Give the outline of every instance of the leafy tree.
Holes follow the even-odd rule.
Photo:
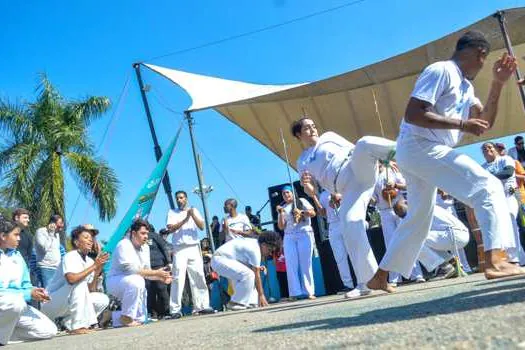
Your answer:
[[[106,221],[114,217],[116,210],[116,199],[119,183],[114,172],[105,161],[95,155],[94,148],[87,134],[88,128],[93,121],[103,116],[110,106],[109,98],[90,96],[78,101],[65,100],[45,76],[41,74],[36,91],[37,97],[34,103],[26,102],[14,104],[5,99],[0,99],[0,194],[7,205],[24,207],[32,212],[32,222],[34,226],[46,225],[51,214],[59,214],[65,218],[64,189],[64,172],[68,171],[85,197],[97,208],[100,219]]]

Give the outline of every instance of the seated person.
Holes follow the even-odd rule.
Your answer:
[[[437,269],[436,273],[439,277],[448,278],[457,277],[456,271],[449,262],[453,257],[458,255],[458,250],[463,248],[468,244],[470,236],[467,227],[455,216],[445,209],[439,206],[435,206],[434,211],[433,218],[429,233],[421,249],[418,260],[423,264],[428,272]],[[407,201],[403,199],[397,202],[394,206],[394,211],[401,219],[406,216],[408,208]]]
[[[85,334],[90,332],[90,326],[97,324],[97,317],[108,307],[109,299],[105,294],[96,292],[98,278],[101,274],[104,265],[110,257],[107,253],[99,254],[94,261],[88,255],[93,247],[93,240],[92,233],[83,226],[78,226],[71,232],[71,242],[74,249],[65,255],[47,289],[52,300],[42,306],[42,312],[52,319],[62,318],[62,324],[70,334]]]
[[[268,305],[264,292],[261,280],[260,272],[266,270],[261,264],[261,256],[268,257],[281,250],[281,238],[278,233],[268,231],[260,234],[259,238],[232,239],[217,249],[212,258],[211,266],[220,276],[225,277],[232,281],[235,292],[232,296],[227,308],[231,310],[242,310],[247,308],[254,304],[263,307]]]
[[[44,302],[49,301],[49,296],[43,288],[34,288],[31,283],[28,269],[24,260],[20,253],[16,250],[20,240],[20,228],[10,221],[3,219],[0,222],[0,345],[6,345],[11,341],[18,341],[47,339],[56,335],[57,331],[55,324],[39,311],[26,303],[32,300]]]
[[[154,270],[150,268],[150,255],[148,243],[148,235],[150,230],[150,226],[148,222],[142,219],[138,219],[133,222],[130,228],[129,236],[124,237],[117,245],[113,254],[111,264],[106,283],[108,293],[119,299],[121,302],[122,310],[113,313],[113,326],[137,326],[144,322],[145,318],[146,289],[145,284],[145,279],[154,280],[159,280],[166,284],[171,284],[171,273],[162,269]]]

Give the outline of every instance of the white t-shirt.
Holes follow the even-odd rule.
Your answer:
[[[337,173],[350,152],[356,147],[353,144],[334,132],[326,132],[320,136],[316,145],[304,150],[297,161],[297,168],[300,175],[307,170],[319,183],[323,188],[331,192],[336,192],[334,185],[334,180]]]
[[[252,267],[260,267],[261,263],[261,254],[259,245],[257,239],[251,238],[247,238],[243,239],[233,239],[229,241],[222,245],[216,250],[215,255],[223,256],[240,262],[247,266]]]
[[[382,191],[386,186],[387,182],[387,170],[388,172],[388,178],[389,182],[391,182],[404,185],[406,182],[403,176],[399,171],[395,171],[390,167],[385,169],[380,173],[378,175],[374,189],[373,197],[376,202],[376,208],[379,210],[391,209],[398,197],[391,199],[390,206],[387,199],[383,198]],[[398,191],[398,196],[402,194]]]
[[[181,245],[194,245],[200,243],[199,236],[199,229],[196,224],[193,218],[191,216],[188,221],[181,226],[178,230],[172,233],[172,243],[174,246]],[[167,217],[167,225],[173,225],[179,223],[185,219],[187,215],[187,209],[182,209],[177,208],[174,210],[169,209]],[[195,214],[198,218],[202,218],[202,217],[196,208],[193,208]]]
[[[328,224],[334,223],[339,221],[340,220],[338,215],[335,209],[330,206],[330,200],[331,196],[330,192],[329,192],[325,190],[320,194],[319,201],[322,206],[326,211],[326,215]]]
[[[284,206],[285,216],[286,225],[284,230],[285,234],[297,233],[312,232],[311,221],[311,217],[305,217],[300,221],[296,224],[293,217],[292,211],[293,203],[291,203]],[[299,198],[299,200],[303,206],[303,210],[310,210],[314,208],[307,200],[303,198]]]
[[[51,282],[47,289],[49,293],[53,293],[68,283],[65,277],[66,273],[78,273],[83,271],[93,265],[94,261],[90,257],[86,256],[84,261],[78,250],[74,250],[65,254]],[[94,271],[83,280],[76,285],[86,285],[92,282],[94,277]]]
[[[433,219],[430,231],[444,231],[450,228],[455,230],[459,230],[468,231],[467,227],[454,215],[445,209],[439,206],[435,206]]]
[[[235,217],[228,215],[225,219],[229,228],[236,230],[247,231],[253,228],[249,219],[246,215],[241,213],[237,213]],[[236,238],[246,238],[239,234],[228,231],[225,238],[226,242]]]
[[[464,77],[456,63],[451,60],[437,62],[428,66],[421,74],[417,80],[411,96],[420,100],[428,102],[432,105],[430,111],[449,118],[467,120],[469,116],[470,109],[473,105],[477,104],[481,105],[480,101],[475,97],[472,83]],[[400,129],[400,134],[411,134],[419,136],[438,143],[453,147],[458,143],[463,133],[458,129],[433,129],[421,127],[408,123],[403,120]]]
[[[150,254],[149,247],[147,243],[140,247],[140,249],[135,249],[131,241],[128,237],[124,237],[117,245],[112,255],[110,271],[109,269],[108,277],[115,276],[123,276],[136,274],[143,269],[150,269]]]
[[[493,162],[485,163],[481,166],[492,174],[496,174],[503,170],[505,167],[512,166],[515,170],[515,160],[508,156],[498,156]],[[500,180],[502,183],[507,194],[510,189],[517,189],[517,184],[515,173],[507,179]]]

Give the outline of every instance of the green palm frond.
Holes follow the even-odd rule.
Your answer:
[[[0,100],[0,131],[2,131],[6,137],[10,136],[18,140],[22,138],[26,135],[31,134],[33,130],[30,115],[30,110],[24,105],[10,103],[8,100]]]
[[[95,159],[86,155],[77,153],[70,152],[65,155],[66,163],[82,193],[98,208],[100,219],[105,221],[113,218],[116,213],[116,198],[118,194],[119,183],[113,170],[108,166],[106,162],[99,159]]]
[[[85,100],[68,104],[68,118],[74,119],[76,121],[80,121],[84,127],[88,127],[92,121],[98,119],[102,115],[109,110],[111,104],[109,99],[105,97],[87,97]]]

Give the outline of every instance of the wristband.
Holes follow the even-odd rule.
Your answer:
[[[462,120],[460,120],[459,124],[459,128],[462,132],[464,128],[464,121]]]

